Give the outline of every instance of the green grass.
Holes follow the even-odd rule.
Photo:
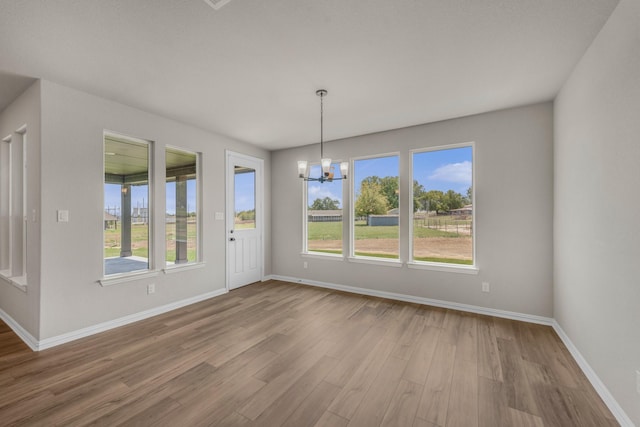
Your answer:
[[[308,240],[342,240],[342,233],[343,227],[342,222],[308,222]],[[364,221],[357,221],[354,228],[356,240],[367,239],[394,238],[399,238],[399,226],[374,226],[376,227],[367,226]],[[456,233],[422,227],[422,220],[419,225],[414,226],[413,233],[415,238],[448,237],[452,238],[467,237]]]
[[[132,224],[131,232],[132,248],[132,255],[144,258],[148,258],[148,226],[143,224]],[[121,236],[121,225],[119,221],[116,229],[112,229],[104,230],[104,258],[120,256],[121,246],[120,248]],[[188,262],[194,262],[196,259],[196,222],[189,222],[187,225],[187,256]],[[175,223],[173,224],[166,224],[166,230],[165,234],[167,241],[173,241],[175,238]],[[172,262],[175,260],[175,249],[169,248],[166,252],[166,260]]]

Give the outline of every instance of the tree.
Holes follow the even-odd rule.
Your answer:
[[[464,205],[464,199],[462,195],[458,193],[453,190],[448,190],[443,197],[443,204],[444,210],[449,211],[456,209],[462,208]]]
[[[413,211],[414,213],[420,210],[425,208],[425,198],[426,192],[423,186],[417,180],[413,180]]]
[[[473,193],[471,185],[467,190],[467,204],[471,204],[473,202],[472,197]]]
[[[317,198],[309,208],[312,210],[336,210],[340,209],[340,204],[339,200],[335,199],[331,199],[330,197],[326,197],[323,199]]]
[[[384,196],[387,202],[387,208],[390,209],[398,208],[399,204],[399,194],[398,177],[390,176],[385,177],[381,178],[377,176],[370,176],[363,179],[362,182],[363,183],[379,185],[381,194]]]
[[[242,221],[253,220],[255,219],[255,209],[253,210],[247,210],[241,211],[236,213],[236,217],[237,219]]]
[[[436,190],[430,190],[424,194],[423,199],[425,203],[425,209],[428,211],[436,211],[437,214],[445,210],[443,202],[444,194],[442,191]]]
[[[361,217],[369,215],[386,214],[388,207],[387,201],[385,197],[382,193],[382,189],[380,184],[370,181],[363,180],[360,189],[359,194],[355,202],[355,214],[357,217]]]

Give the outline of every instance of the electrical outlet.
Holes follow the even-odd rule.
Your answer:
[[[303,262],[303,268],[306,269],[308,268],[308,262],[304,261],[306,262]]]
[[[640,393],[640,370],[637,370],[636,373],[636,390],[639,395]]]
[[[155,292],[155,284],[148,284],[147,287],[147,294],[154,294]]]
[[[490,291],[490,283],[488,282],[482,282],[482,292],[489,293]]]

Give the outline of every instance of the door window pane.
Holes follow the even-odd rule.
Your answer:
[[[256,211],[255,207],[256,203],[255,182],[256,173],[254,169],[240,166],[235,166],[234,170],[235,210],[235,229],[252,229],[256,228]]]

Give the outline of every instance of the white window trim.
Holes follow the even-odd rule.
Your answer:
[[[206,263],[202,262],[190,262],[192,263],[181,264],[168,266],[162,269],[163,274],[170,274],[177,273],[183,271],[203,268],[206,267]]]
[[[406,264],[409,269],[427,270],[449,272],[465,274],[476,275],[479,273],[479,267],[472,265],[456,264],[438,263],[434,262],[416,261],[408,261]]]
[[[403,262],[400,258],[401,247],[400,232],[402,217],[399,212],[398,222],[398,259],[361,256],[355,254],[355,223],[355,199],[356,195],[355,184],[355,161],[362,160],[373,159],[387,157],[398,157],[398,184],[400,189],[400,166],[401,152],[390,152],[386,153],[355,157],[350,159],[350,175],[352,179],[350,186],[350,192],[349,239],[351,243],[348,258],[349,262],[360,262],[368,264],[375,264],[388,265],[396,267],[402,267]],[[398,206],[400,212],[402,209],[402,200],[399,193],[398,198]]]
[[[476,157],[475,140],[470,142],[450,144],[418,149],[409,150],[410,161],[409,168],[409,198],[411,205],[407,217],[409,221],[409,260],[407,263],[408,268],[439,271],[448,271],[457,273],[472,274],[478,274],[479,270],[477,265],[476,248],[476,210],[477,212],[475,191],[476,185]],[[473,264],[469,265],[463,264],[453,264],[413,260],[413,187],[414,165],[413,156],[420,153],[446,150],[449,149],[464,148],[467,147],[472,147],[472,202],[473,206],[472,215],[472,256]]]
[[[302,180],[303,194],[302,222],[303,226],[302,240],[302,250],[301,255],[306,257],[315,258],[337,260],[341,261],[345,259],[346,248],[344,232],[342,235],[342,253],[340,254],[326,253],[308,250],[308,182],[303,180]],[[342,202],[342,211],[343,225],[344,223],[346,214],[345,205],[345,179],[341,180]],[[310,170],[312,165],[320,165],[319,162],[308,163],[308,170]],[[331,164],[340,164],[343,160],[335,160],[333,158]]]
[[[345,257],[344,254],[322,253],[324,252],[307,251],[309,252],[301,252],[301,256],[305,258],[328,259],[328,260],[339,261],[344,261]]]
[[[402,267],[404,263],[403,261],[399,259],[378,257],[358,256],[351,256],[347,258],[349,262],[357,263],[378,265],[387,266],[398,268]]]
[[[154,277],[158,276],[159,272],[156,270],[147,270],[143,271],[139,271],[117,274],[110,275],[99,280],[98,281],[100,285],[104,287],[118,284],[128,282],[135,281],[147,278]]]

